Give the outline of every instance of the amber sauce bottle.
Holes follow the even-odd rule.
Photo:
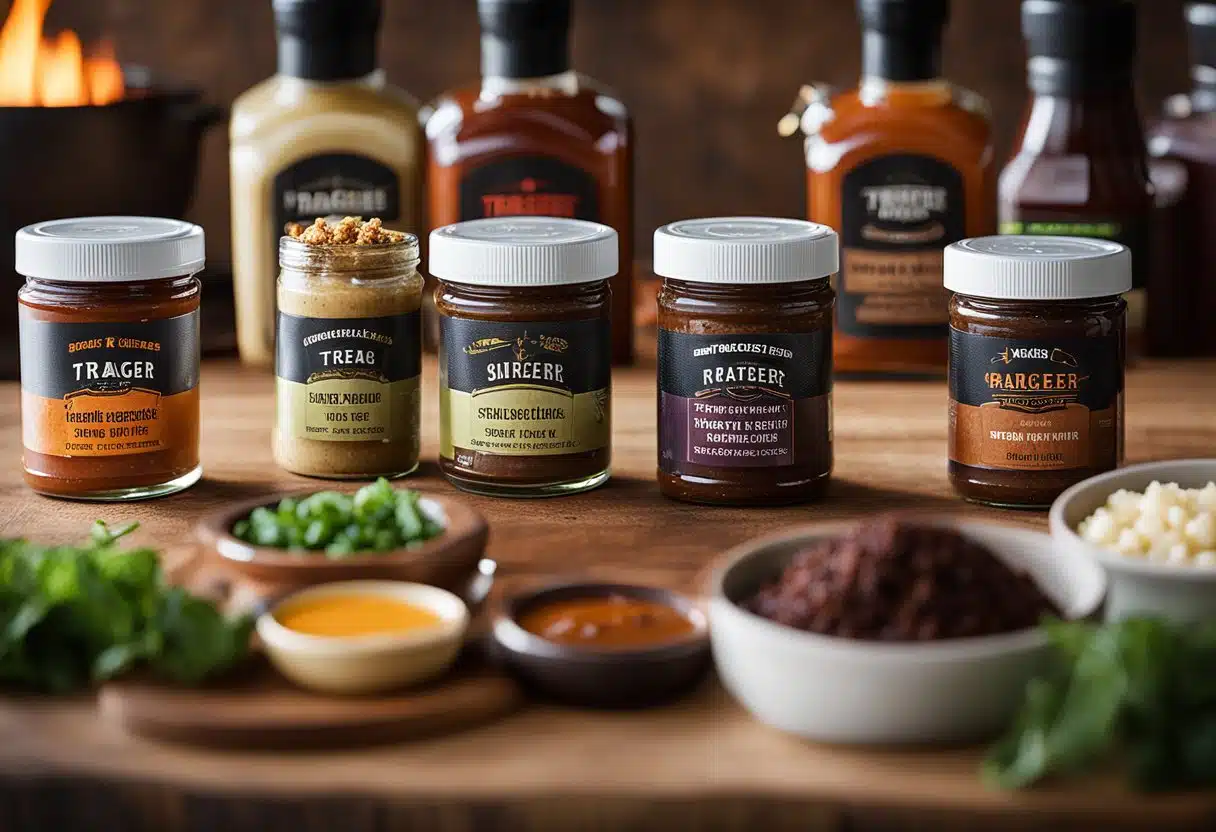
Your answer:
[[[834,96],[805,112],[802,123],[807,139],[808,218],[840,231],[841,255],[834,346],[835,371],[844,375],[942,376],[947,366],[948,294],[942,286],[943,247],[959,239],[993,233],[995,226],[991,132],[986,103],[979,96],[950,84],[940,74],[940,36],[949,14],[948,0],[857,0],[863,31],[863,75],[859,88]]]
[[[473,219],[517,215],[534,215],[591,220],[607,225],[618,231],[620,270],[612,281],[612,356],[615,364],[632,362],[632,233],[633,227],[632,124],[625,106],[610,92],[570,68],[568,44],[571,0],[478,0],[482,34],[482,79],[478,85],[445,93],[431,105],[426,124],[428,147],[428,210],[430,229]]]
[[[1194,3],[1187,6],[1186,15],[1191,54],[1192,91],[1168,98],[1165,116],[1149,130],[1148,149],[1152,156],[1176,160],[1186,168],[1186,189],[1175,215],[1176,223],[1168,239],[1175,265],[1167,292],[1157,291],[1162,277],[1154,270],[1152,288],[1153,311],[1146,347],[1152,355],[1216,356],[1216,328],[1210,324],[1210,310],[1216,307],[1216,3]]]
[[[1132,251],[1133,289],[1127,296],[1129,349],[1137,353],[1143,340],[1147,308],[1145,290],[1152,267],[1150,245],[1154,205],[1144,134],[1134,95],[1133,75],[1136,40],[1136,12],[1133,0],[1024,0],[1022,8],[1022,26],[1028,54],[1028,85],[1032,94],[1012,157],[1001,173],[998,186],[1000,232],[1006,234],[1092,236],[1122,243]]]

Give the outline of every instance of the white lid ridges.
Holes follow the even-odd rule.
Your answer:
[[[836,232],[827,226],[796,219],[753,217],[723,217],[679,221],[660,227],[654,234],[654,270],[656,275],[695,282],[741,284],[764,284],[794,282],[825,278],[837,272],[839,267],[838,238]]]
[[[114,216],[56,220],[33,224],[18,231],[15,240],[15,271],[23,276],[48,280],[74,282],[130,282],[193,275],[205,265],[205,236],[201,227],[184,221],[158,218]]]
[[[466,221],[434,230],[430,236],[428,273],[443,280],[490,286],[558,286],[603,280],[618,274],[618,233],[608,226],[588,221],[545,217],[517,216]]]
[[[1065,300],[1115,296],[1132,289],[1131,252],[1122,244],[1094,238],[1008,235],[983,237],[959,241],[946,247],[944,258],[944,287],[957,293],[997,299],[1020,300]]]

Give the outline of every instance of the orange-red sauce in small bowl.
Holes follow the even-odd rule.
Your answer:
[[[599,649],[632,649],[652,647],[679,641],[693,634],[696,626],[688,616],[669,605],[654,601],[621,595],[609,595],[556,600],[525,611],[518,619],[519,625],[528,632],[558,644]]]

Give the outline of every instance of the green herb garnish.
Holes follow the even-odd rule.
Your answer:
[[[1134,786],[1148,791],[1216,786],[1216,622],[1187,627],[1155,619],[1139,618],[1106,625],[1053,621],[1044,625],[1060,660],[1054,674],[1031,682],[1020,715],[1008,735],[991,750],[982,769],[987,782],[1002,788],[1024,788],[1052,774],[1078,773],[1115,753],[1124,763]]]
[[[67,693],[110,679],[138,666],[147,667],[153,674],[178,682],[195,683],[231,667],[247,655],[253,622],[249,616],[228,619],[210,602],[164,583],[157,553],[149,548],[122,550],[115,543],[138,526],[133,523],[114,529],[99,521],[93,526],[89,542],[79,546],[45,546],[18,539],[0,540],[0,685]]]
[[[318,492],[300,499],[286,498],[273,507],[259,507],[233,525],[231,532],[236,537],[249,543],[299,552],[322,552],[332,560],[368,552],[382,552],[405,547],[415,547],[443,532],[443,525],[420,507],[420,493],[409,489],[396,490],[386,479],[382,478],[350,495],[332,491]]]

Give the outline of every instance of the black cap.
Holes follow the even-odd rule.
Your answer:
[[[1022,26],[1028,54],[1028,76],[1031,89],[1041,94],[1060,94],[1129,83],[1133,74],[1136,44],[1136,8],[1134,0],[1024,0],[1022,7]]]
[[[569,69],[569,30],[571,18],[571,0],[477,0],[481,30],[481,49],[482,75],[486,77],[535,78],[559,74]]]
[[[940,75],[941,33],[949,18],[949,0],[857,0],[857,9],[863,32],[863,76],[882,78],[895,81],[913,81],[933,79]]]
[[[1192,3],[1186,7],[1186,18],[1192,66],[1212,68],[1216,72],[1216,3]]]
[[[280,74],[317,81],[347,80],[365,76],[377,69],[376,40],[381,11],[381,0],[272,0],[278,39],[278,70]]]

